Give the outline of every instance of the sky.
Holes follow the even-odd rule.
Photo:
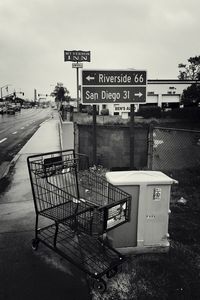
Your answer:
[[[98,70],[102,69],[109,70],[133,68],[139,70],[147,70],[147,79],[178,79],[178,63],[187,63],[187,59],[192,56],[200,55],[200,21],[199,17],[200,5],[200,0],[62,0],[0,0],[0,85],[4,96],[7,92],[4,86],[8,84],[8,92],[25,92],[25,98],[34,99],[34,89],[41,94],[50,94],[57,82],[61,82],[68,90],[72,98],[76,96],[76,69],[72,67],[72,62],[64,62],[64,50],[79,50],[91,52],[91,62],[85,62],[82,68]]]

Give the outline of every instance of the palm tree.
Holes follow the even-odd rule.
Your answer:
[[[66,87],[63,86],[63,83],[57,83],[57,84],[54,89],[54,90],[51,94],[51,96],[55,97],[55,101],[60,103],[60,105],[61,105],[63,101],[67,101],[69,104],[70,99],[69,92]]]

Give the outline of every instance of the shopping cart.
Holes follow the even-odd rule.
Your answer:
[[[100,292],[106,289],[106,283],[101,277],[106,274],[108,278],[115,274],[118,265],[125,259],[121,254],[106,243],[103,237],[106,232],[124,223],[129,221],[131,196],[125,192],[109,183],[102,177],[88,170],[88,157],[84,155],[75,153],[74,150],[66,150],[29,156],[27,160],[36,215],[35,230],[35,237],[32,242],[32,246],[35,251],[38,247],[40,241],[80,268],[91,277],[95,279],[94,284]],[[51,220],[52,224],[39,229],[39,217],[44,217]]]

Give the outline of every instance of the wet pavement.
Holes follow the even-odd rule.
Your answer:
[[[27,165],[26,160],[29,155],[60,150],[59,125],[58,115],[54,119],[50,119],[41,125],[39,129],[21,150],[15,158],[13,165],[9,174],[10,179],[10,183],[4,192],[0,196],[0,299],[16,300],[18,299],[22,300],[43,299],[53,300],[57,299],[80,300],[90,299],[90,296],[85,274],[51,250],[41,244],[36,252],[31,249],[31,241],[34,236],[35,216]]]

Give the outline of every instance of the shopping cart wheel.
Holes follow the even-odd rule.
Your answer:
[[[39,242],[39,240],[35,238],[35,239],[32,240],[32,248],[35,252],[38,248]]]
[[[107,278],[111,278],[116,275],[118,271],[118,267],[117,266],[107,272],[106,274]]]
[[[107,286],[106,287],[106,282],[102,279],[96,279],[98,280],[94,280],[93,284],[93,288],[99,292],[102,293],[106,290]]]

